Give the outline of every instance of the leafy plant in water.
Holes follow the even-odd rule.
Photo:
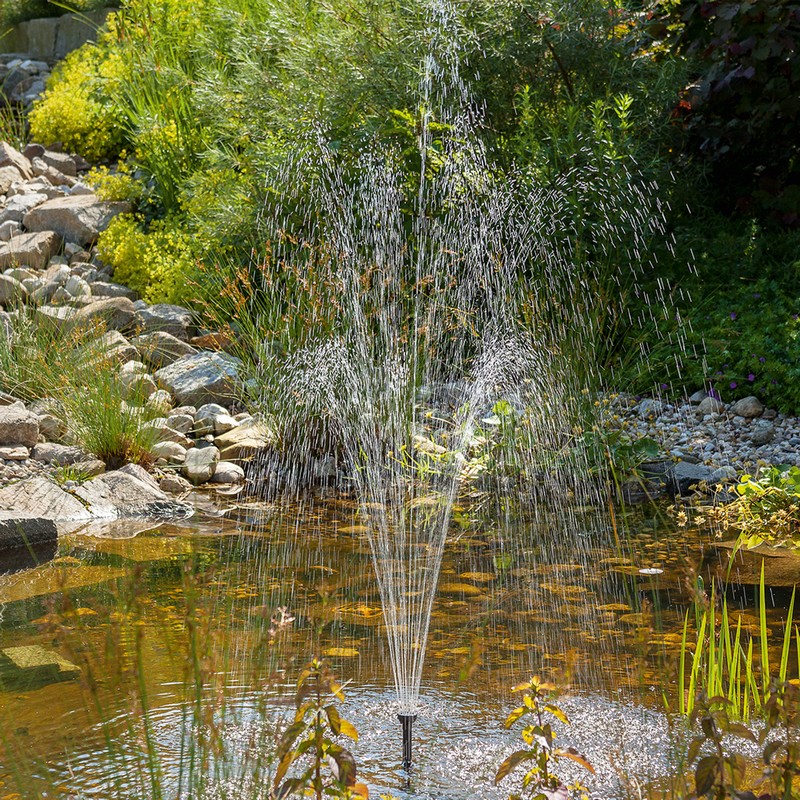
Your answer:
[[[533,676],[530,680],[515,687],[512,692],[524,692],[521,706],[511,712],[504,723],[506,728],[510,728],[523,717],[533,717],[532,721],[522,730],[522,737],[528,747],[512,753],[500,766],[495,777],[495,786],[521,764],[533,763],[523,779],[523,788],[531,790],[531,797],[549,799],[563,796],[568,789],[553,771],[554,764],[560,760],[573,760],[594,774],[594,769],[584,756],[572,747],[555,747],[556,734],[547,718],[552,717],[566,724],[570,723],[566,715],[553,701],[558,694],[554,684],[542,681],[539,676]],[[586,797],[586,789],[578,783],[569,788],[579,791]],[[518,800],[521,795],[511,795],[511,800]]]
[[[344,700],[342,688],[321,660],[314,659],[302,673],[297,685],[296,700],[297,709],[294,720],[281,737],[277,750],[279,764],[273,780],[273,799],[280,800],[300,791],[320,800],[324,796],[348,800],[352,798],[367,798],[369,793],[366,786],[356,781],[356,763],[351,753],[332,738],[343,734],[357,742],[358,734],[353,725],[341,717],[335,702]],[[298,776],[286,778],[290,768],[302,763],[304,769]]]

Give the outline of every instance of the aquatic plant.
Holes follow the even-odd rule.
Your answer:
[[[503,724],[509,729],[521,719],[527,723],[520,734],[528,747],[512,753],[498,768],[494,781],[496,786],[518,767],[533,762],[523,778],[523,788],[530,791],[531,798],[561,798],[570,790],[578,791],[584,799],[588,796],[584,787],[577,783],[567,789],[554,770],[559,760],[572,760],[593,774],[595,770],[585,757],[572,747],[555,747],[556,734],[547,718],[551,717],[565,724],[569,723],[567,716],[554,702],[558,694],[555,684],[544,681],[538,676],[533,676],[530,680],[515,687],[512,692],[524,692],[521,705],[510,713]],[[520,795],[511,795],[509,800],[520,800]]]
[[[759,587],[759,614],[757,631],[743,625],[741,614],[733,621],[728,609],[727,597],[723,597],[721,615],[717,616],[717,599],[713,589],[709,601],[697,606],[698,625],[694,641],[690,641],[688,633],[690,610],[685,614],[678,671],[679,708],[681,714],[693,715],[698,695],[724,699],[727,714],[736,719],[749,720],[752,716],[764,714],[773,681],[782,684],[788,680],[790,659],[793,640],[795,645],[798,663],[800,663],[800,630],[794,623],[795,592],[793,591],[784,628],[780,660],[774,678],[771,671],[769,651],[769,632],[766,614],[766,589],[763,562]]]
[[[298,679],[295,701],[297,708],[294,720],[282,734],[277,747],[276,755],[279,760],[272,783],[275,800],[279,800],[298,793],[309,794],[321,800],[323,796],[351,800],[370,796],[367,787],[356,780],[356,764],[351,752],[335,741],[333,737],[345,736],[357,742],[358,734],[354,726],[340,715],[336,703],[345,700],[342,688],[330,671],[320,660],[314,658]],[[301,774],[287,777],[291,769],[303,763]]]

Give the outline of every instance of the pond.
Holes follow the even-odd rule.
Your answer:
[[[51,561],[0,576],[0,649],[37,646],[82,672],[57,681],[51,671],[25,683],[7,680],[0,694],[3,746],[0,797],[179,796],[194,769],[207,775],[209,797],[267,796],[270,759],[277,735],[293,711],[294,684],[310,657],[320,654],[346,686],[342,713],[361,733],[352,750],[372,796],[449,800],[507,797],[514,781],[493,787],[495,769],[516,746],[517,734],[501,724],[514,702],[510,688],[536,673],[567,687],[561,703],[572,724],[559,730],[559,740],[584,752],[597,770],[593,777],[576,768],[563,770],[564,777],[584,780],[594,798],[624,796],[632,786],[662,781],[679,771],[683,727],[664,711],[677,709],[676,681],[684,618],[699,575],[710,581],[703,560],[713,532],[681,530],[658,508],[615,514],[577,508],[568,531],[544,514],[534,519],[513,519],[504,514],[456,515],[447,543],[430,629],[419,718],[415,726],[415,766],[409,774],[400,768],[400,733],[381,604],[365,530],[350,497],[330,496],[282,507],[197,494],[196,517],[178,526],[163,525],[123,539],[73,534],[62,539]],[[754,619],[752,592],[739,592],[733,597],[746,625]],[[768,618],[780,624],[789,598],[778,594]],[[771,626],[777,650],[782,624]]]

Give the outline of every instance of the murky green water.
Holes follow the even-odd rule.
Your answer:
[[[450,798],[508,796],[490,786],[493,772],[515,742],[500,724],[511,702],[508,688],[535,672],[554,677],[571,688],[564,702],[574,721],[563,737],[589,752],[599,770],[593,785],[597,796],[617,794],[621,774],[630,772],[645,780],[669,774],[672,733],[662,712],[665,704],[676,707],[675,682],[683,619],[710,534],[678,532],[665,517],[649,511],[610,523],[589,510],[580,548],[563,535],[552,542],[546,519],[500,523],[490,520],[452,528],[431,625],[423,688],[423,708],[417,726],[417,768],[410,784],[399,770],[399,728],[394,717],[392,677],[387,673],[383,615],[366,534],[349,500],[333,498],[290,508],[202,501],[197,517],[183,527],[165,526],[128,538],[65,537],[53,559],[36,567],[0,576],[0,648],[38,646],[82,668],[80,679],[6,685],[0,696],[4,756],[0,797],[135,796],[153,796],[139,754],[151,752],[162,766],[166,796],[175,796],[196,732],[191,730],[192,709],[216,738],[213,749],[226,766],[206,767],[223,784],[258,779],[269,773],[267,753],[285,715],[297,673],[312,655],[321,654],[348,685],[345,711],[363,734],[354,751],[369,784],[400,796]],[[141,726],[143,704],[149,708],[150,727]],[[783,597],[771,615],[779,621]],[[571,561],[576,550],[587,557]]]

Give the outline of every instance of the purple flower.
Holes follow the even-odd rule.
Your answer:
[[[719,396],[716,390],[712,387],[708,389],[708,396],[712,398],[719,399]]]
[[[761,295],[761,293],[757,292],[755,293],[753,293],[754,300],[755,299],[760,299]]]
[[[661,382],[660,387],[663,390],[667,390],[668,388],[668,384],[664,383],[662,383]]]
[[[747,380],[750,382],[754,382],[756,376],[752,373],[749,373],[747,377]]]
[[[736,320],[738,315],[737,316],[737,312],[730,312],[730,319],[732,320]]]
[[[737,383],[736,381],[731,381],[729,385],[731,389],[736,389],[738,384]]]
[[[760,363],[765,363],[765,357],[759,357],[759,359],[758,359]]]

